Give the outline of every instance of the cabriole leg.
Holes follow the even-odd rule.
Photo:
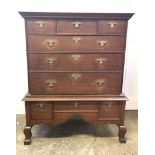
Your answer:
[[[124,126],[119,126],[118,124],[118,126],[119,132],[118,130],[119,141],[122,143],[126,143],[125,132],[126,134],[126,127]]]
[[[26,126],[23,131],[25,136],[24,145],[30,145],[31,141],[32,133],[31,132],[31,128],[33,127],[29,126]]]

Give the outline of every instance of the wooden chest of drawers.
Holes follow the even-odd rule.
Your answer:
[[[86,121],[97,124],[98,123],[113,123],[117,125],[119,129],[119,133],[118,134],[120,142],[126,142],[125,137],[126,129],[124,125],[124,118],[126,98],[122,91],[124,63],[127,28],[128,19],[134,14],[122,13],[124,14],[116,13],[57,13],[21,12],[19,13],[25,18],[27,52],[28,72],[28,83],[29,91],[24,98],[26,111],[26,126],[24,130],[25,138],[24,144],[30,144],[31,140],[31,129],[33,125],[44,123],[57,125],[56,124],[61,123],[76,114],[81,116]]]

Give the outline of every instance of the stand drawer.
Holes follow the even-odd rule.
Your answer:
[[[34,102],[30,104],[31,119],[34,120],[49,120],[53,119],[53,113],[52,115],[53,108],[52,104],[51,104],[47,102]]]
[[[114,119],[112,120],[117,119],[119,120],[121,115],[121,104],[120,102],[116,102],[106,101],[108,102],[104,102],[100,103],[99,110],[99,118],[100,120],[109,119]]]
[[[85,102],[79,101],[81,102],[75,101],[73,102],[55,102],[54,107],[54,112],[97,112],[98,110],[98,104],[95,102]]]

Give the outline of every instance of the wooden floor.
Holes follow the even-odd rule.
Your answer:
[[[138,124],[138,111],[126,111],[125,124],[128,130],[126,136],[127,140],[127,144],[119,144],[117,134],[118,130],[115,125],[102,125],[94,126],[84,121],[77,117],[67,121],[55,127],[48,126],[44,125],[38,125],[33,127],[32,132],[33,136],[31,145],[23,145],[24,136],[23,133],[23,129],[25,125],[25,115],[17,115],[17,143],[16,147],[17,151],[16,155],[137,155],[137,148],[138,144],[137,140]]]

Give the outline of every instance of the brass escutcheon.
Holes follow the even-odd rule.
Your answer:
[[[76,36],[72,38],[73,42],[74,40],[76,44],[81,40],[81,38],[77,36]]]
[[[112,28],[116,27],[117,23],[116,25],[116,22],[110,21],[112,22],[108,22],[109,27]]]
[[[48,47],[51,47],[49,48],[54,47],[55,43],[56,42],[52,40],[48,40],[47,43]]]
[[[107,105],[108,108],[112,108],[112,102],[108,102]]]
[[[107,41],[103,40],[101,40],[97,42],[99,46],[100,45],[101,47],[105,47],[107,43]]]
[[[56,60],[56,58],[48,58],[48,64],[52,65],[55,64]]]
[[[80,56],[79,54],[74,54],[73,53],[72,58],[74,58],[75,61],[79,60]]]
[[[102,64],[107,60],[104,58],[97,58],[96,61],[97,64]]]
[[[81,75],[77,73],[74,73],[70,76],[75,80],[79,80],[81,76]]]
[[[105,80],[97,80],[96,83],[97,87],[103,87],[104,83],[105,85]]]
[[[79,107],[79,103],[78,102],[74,102],[74,106],[75,108]]]
[[[72,24],[75,28],[79,28],[81,24],[81,22],[72,22]]]
[[[44,104],[40,103],[35,105],[40,106],[38,107],[42,109],[45,105],[46,104]]]
[[[56,82],[52,80],[49,80],[45,82],[47,83],[49,88],[51,88],[55,87]]]
[[[43,28],[46,22],[44,21],[36,21],[36,25],[40,28]]]

